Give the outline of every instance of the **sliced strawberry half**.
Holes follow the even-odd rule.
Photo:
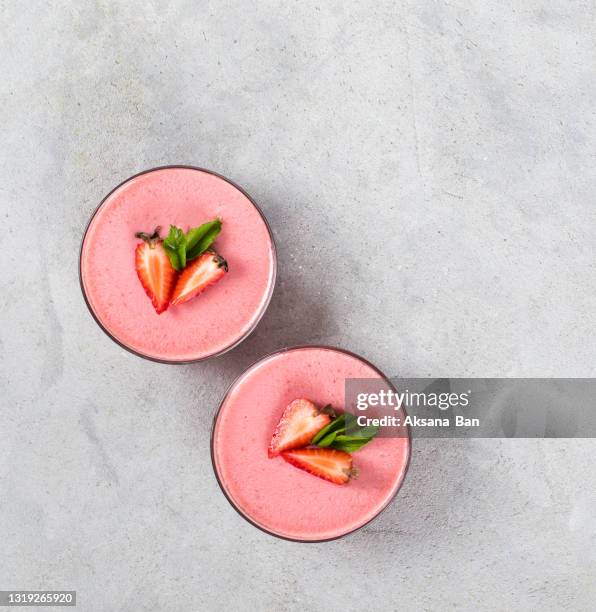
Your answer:
[[[357,475],[357,471],[352,468],[352,457],[349,453],[338,450],[326,448],[307,448],[282,452],[281,455],[284,460],[298,468],[336,484],[344,484]]]
[[[213,251],[207,251],[192,262],[183,270],[178,279],[171,301],[171,305],[176,305],[189,301],[210,286],[222,278],[228,270],[227,262],[219,255]]]
[[[289,404],[284,411],[272,437],[268,451],[269,457],[274,457],[284,451],[307,446],[318,432],[331,421],[330,415],[320,410],[313,402],[307,399],[296,399]]]
[[[171,296],[175,286],[177,273],[172,266],[161,242],[155,234],[137,245],[135,253],[135,265],[137,274],[157,313],[160,314],[168,308]],[[146,234],[138,234],[140,238]]]

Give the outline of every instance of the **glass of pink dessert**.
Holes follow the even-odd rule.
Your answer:
[[[394,389],[384,375],[366,360],[345,350],[321,346],[305,346],[281,350],[261,359],[246,370],[229,388],[215,417],[211,443],[212,462],[219,485],[232,506],[249,522],[268,533],[286,539],[304,542],[317,542],[335,539],[355,531],[376,517],[392,500],[400,488],[408,467],[411,449],[409,429],[400,437],[374,437],[362,447],[340,446],[321,448],[321,434],[332,430],[344,407],[346,379],[378,379],[387,388]]]
[[[198,361],[222,354],[237,345],[253,331],[269,304],[276,278],[276,258],[274,242],[266,220],[254,201],[239,187],[224,177],[203,169],[185,166],[168,166],[143,172],[123,182],[104,198],[89,222],[82,243],[80,258],[80,282],[87,305],[100,327],[121,346],[142,357],[165,363],[185,363]]]

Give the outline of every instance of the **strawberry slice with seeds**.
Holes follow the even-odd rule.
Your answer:
[[[181,273],[176,284],[173,295],[171,299],[171,305],[181,304],[190,300],[222,278],[228,270],[227,262],[219,255],[213,251],[207,251],[189,264]]]
[[[159,228],[151,235],[140,232],[135,235],[144,240],[137,245],[135,252],[135,266],[138,277],[146,293],[151,300],[156,311],[159,315],[168,308],[176,280],[177,273],[172,266],[159,237]]]
[[[326,448],[306,448],[282,452],[281,455],[285,461],[298,468],[336,484],[344,484],[357,475],[357,471],[352,466],[352,456],[347,452]]]
[[[268,451],[269,457],[274,457],[284,451],[307,446],[318,432],[331,421],[328,408],[321,410],[311,401],[307,399],[296,399],[289,404],[284,411],[272,437]]]

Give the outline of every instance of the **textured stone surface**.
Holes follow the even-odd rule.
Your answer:
[[[378,520],[351,537],[323,545],[300,545],[272,539],[244,522],[221,496],[211,471],[208,446],[212,415],[225,387],[252,360],[276,348],[297,343],[330,343],[359,352],[390,374],[405,376],[592,376],[596,375],[595,156],[594,3],[577,1],[463,2],[202,2],[188,1],[1,2],[2,232],[0,494],[0,588],[76,588],[82,610],[422,610],[593,610],[596,594],[595,441],[422,441],[415,446],[409,477],[397,500]],[[145,362],[121,350],[98,329],[84,306],[77,280],[78,248],[85,223],[101,197],[121,180],[142,169],[171,162],[209,167],[233,178],[256,198],[271,222],[279,250],[279,282],[269,310],[256,332],[234,352],[206,364],[172,367]]]

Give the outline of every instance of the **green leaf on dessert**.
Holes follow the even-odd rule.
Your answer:
[[[164,248],[172,266],[177,271],[181,271],[186,267],[187,263],[198,257],[208,249],[214,241],[221,230],[222,224],[220,219],[216,219],[191,229],[186,234],[178,227],[171,225],[168,235],[163,241]],[[137,236],[146,239],[140,235]]]
[[[345,419],[345,425],[344,429],[347,431],[351,431],[360,427],[358,424],[356,416],[350,413],[344,413]]]
[[[335,437],[335,441],[338,443],[356,442],[355,443],[361,442],[364,440],[368,441],[373,438],[370,436],[356,436],[341,434],[337,434]]]
[[[187,261],[186,252],[186,246],[184,242],[181,242],[181,243],[178,248],[178,255],[180,263],[181,269],[183,269],[186,265]]]
[[[168,236],[164,239],[163,244],[164,248],[172,266],[175,270],[180,271],[186,266],[187,259],[186,244],[186,238],[184,232],[178,227],[171,225]]]
[[[172,251],[165,247],[165,251],[168,257],[173,268],[177,271],[181,271],[182,269],[180,262],[180,260],[177,252],[176,251]]]
[[[343,430],[345,422],[345,413],[332,420],[329,424],[323,428],[316,434],[311,443],[317,445],[319,441],[326,437],[330,433],[339,431],[340,429]]]
[[[316,444],[316,445],[320,447],[327,447],[331,445],[335,439],[337,435],[338,431],[333,431],[335,432],[331,432],[326,435],[321,439],[320,438]]]
[[[194,248],[197,244],[209,230],[212,225],[215,221],[211,221],[203,224],[197,227],[191,228],[186,234],[187,247],[189,251]]]
[[[346,429],[346,435],[355,438],[359,439],[364,438],[372,438],[378,434],[379,428],[378,426],[367,426],[363,427],[358,427],[354,428]]]
[[[371,441],[379,433],[379,427],[375,426],[369,426],[363,427],[358,425],[356,417],[350,413],[343,413],[336,418],[318,432],[311,442],[313,445],[341,450],[347,452],[355,452]]]
[[[209,248],[221,231],[222,224],[220,219],[215,219],[198,227],[190,229],[186,236],[186,260],[190,261],[198,257]]]

